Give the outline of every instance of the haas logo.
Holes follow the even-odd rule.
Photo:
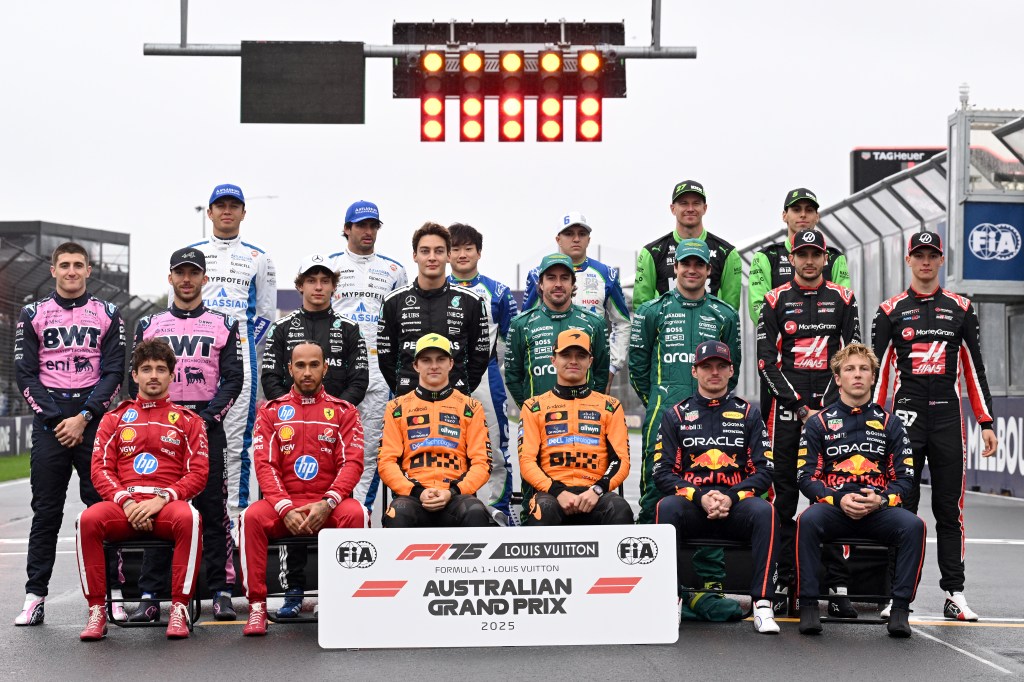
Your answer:
[[[75,355],[73,359],[76,374],[87,372],[91,372],[93,368],[89,359],[83,356]]]
[[[187,367],[184,370],[187,385],[190,385],[198,383],[206,384],[205,376],[201,370],[197,368]]]
[[[947,342],[934,341],[930,343],[913,343],[909,356],[912,360],[912,374],[936,375],[945,373],[946,363],[946,350]]]
[[[827,369],[827,356],[828,338],[821,336],[816,337],[796,339],[793,348],[794,361],[793,363],[794,369],[819,370]]]

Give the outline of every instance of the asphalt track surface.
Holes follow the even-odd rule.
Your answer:
[[[314,625],[272,625],[266,638],[242,638],[242,622],[216,623],[205,614],[188,641],[166,641],[162,628],[120,629],[112,626],[105,641],[84,644],[77,639],[87,614],[77,575],[73,523],[82,506],[77,499],[67,503],[44,625],[30,628],[12,626],[23,599],[25,555],[30,517],[28,481],[0,482],[0,667],[12,680],[141,678],[152,679],[322,679],[338,676],[361,679],[448,677],[521,680],[570,675],[602,680],[675,680],[698,677],[722,679],[881,679],[934,680],[1024,677],[1024,576],[1024,501],[969,493],[966,499],[968,599],[971,607],[983,617],[977,624],[962,624],[943,620],[930,510],[922,510],[930,532],[924,575],[911,618],[915,636],[908,640],[890,640],[881,625],[826,624],[822,637],[800,636],[794,621],[783,621],[780,636],[757,635],[750,622],[715,624],[683,623],[678,642],[671,645],[571,646],[440,649],[320,650]],[[638,487],[638,471],[626,484],[633,498]],[[234,600],[241,619],[248,613],[244,598]],[[929,504],[930,490],[923,490],[923,507]],[[401,622],[378,626],[401,629]],[[633,453],[639,450],[638,438],[633,436]],[[612,621],[594,627],[617,627]]]

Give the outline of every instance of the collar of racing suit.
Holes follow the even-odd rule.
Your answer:
[[[685,307],[695,307],[702,306],[707,299],[706,295],[696,300],[686,299],[679,290],[678,286],[674,286],[671,291],[677,303]]]
[[[717,398],[709,398],[705,396],[698,390],[694,395],[694,399],[699,406],[707,408],[715,408],[723,405],[730,396],[730,393]]]
[[[346,249],[343,254],[349,258],[354,262],[360,264],[365,264],[370,262],[378,256],[375,252],[368,255],[356,254]]]
[[[214,246],[222,249],[232,247],[239,243],[241,238],[241,233],[239,232],[235,237],[228,239],[219,238],[215,235],[211,234],[210,239],[210,243]]]
[[[912,288],[913,287],[908,288],[908,293],[916,299],[929,299],[933,298],[939,294],[941,287],[937,286],[933,291],[929,293],[925,293],[919,292]]]
[[[479,272],[472,278],[465,279],[457,277],[454,275],[448,275],[448,281],[457,285],[469,287],[476,285],[479,281],[481,276]]]
[[[179,308],[172,302],[169,309],[170,312],[174,317],[182,319],[191,318],[197,318],[202,316],[206,311],[205,306],[201,304],[195,308],[190,310],[186,310]]]
[[[858,406],[851,406],[840,399],[834,404],[839,410],[848,414],[861,414],[872,402],[870,399]]]
[[[54,290],[53,296],[54,300],[64,309],[70,309],[76,307],[80,307],[86,304],[91,296],[87,291],[80,296],[75,298],[66,298],[61,296]]]
[[[568,386],[556,383],[552,390],[553,393],[560,398],[567,400],[580,399],[584,398],[590,395],[592,391],[589,385],[572,386]]]
[[[450,384],[439,391],[432,391],[422,387],[421,385],[417,385],[415,389],[416,396],[425,401],[434,402],[445,400],[451,395],[454,389]]]
[[[450,287],[450,285],[446,277],[441,287],[434,289],[424,289],[419,285],[418,277],[414,279],[413,285],[419,295],[428,298],[436,297],[447,292]]]
[[[554,311],[541,301],[537,304],[539,309],[548,317],[555,320],[562,319],[570,315],[575,306],[571,302],[568,308],[564,311]]]
[[[163,398],[152,400],[142,398],[140,394],[133,402],[139,407],[143,409],[152,409],[165,407],[171,404],[169,394]]]
[[[297,401],[301,404],[313,404],[323,399],[323,398],[326,393],[322,384],[312,396],[307,396],[298,391],[294,384],[290,389],[289,400],[293,401]]]
[[[308,318],[318,320],[327,318],[331,316],[333,312],[332,308],[330,307],[320,311],[312,311],[306,310],[304,307],[300,310],[302,315]]]

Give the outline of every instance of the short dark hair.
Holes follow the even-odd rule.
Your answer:
[[[294,345],[288,352],[288,363],[290,364],[292,360],[292,356],[296,348],[306,345],[313,345],[321,350],[322,357],[326,360],[326,353],[325,353],[322,345],[315,341],[310,339],[303,339]]]
[[[59,256],[66,254],[80,255],[84,257],[87,265],[91,262],[88,252],[83,246],[76,242],[68,241],[57,246],[52,253],[51,258],[51,265],[56,266]]]
[[[478,251],[482,251],[482,234],[473,227],[467,224],[459,223],[454,223],[448,227],[452,246],[475,245]]]
[[[313,271],[318,270],[322,270],[330,275],[332,284],[332,288],[337,288],[340,277],[339,273],[323,266],[315,266],[305,272],[299,274],[295,277],[294,284],[296,289],[299,289],[304,282],[307,276]]]
[[[418,248],[419,241],[425,236],[440,236],[444,241],[448,252],[451,248],[451,236],[447,228],[442,225],[428,221],[415,231],[412,238],[413,252],[415,253]]]
[[[175,369],[177,359],[169,344],[165,341],[159,338],[155,338],[139,342],[132,351],[131,364],[132,370],[137,372],[143,363],[150,360],[157,361],[164,361],[171,372]]]

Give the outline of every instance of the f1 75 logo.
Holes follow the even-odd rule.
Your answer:
[[[444,559],[452,560],[469,560],[478,558],[482,555],[482,551],[486,547],[486,543],[450,543],[446,544],[413,544],[406,547],[395,560],[412,560],[416,558],[426,558],[433,561]],[[451,550],[451,554],[445,557],[445,553]]]
[[[913,343],[909,356],[912,360],[912,374],[936,375],[945,373],[946,365],[946,347],[948,342],[933,341],[929,343]]]

